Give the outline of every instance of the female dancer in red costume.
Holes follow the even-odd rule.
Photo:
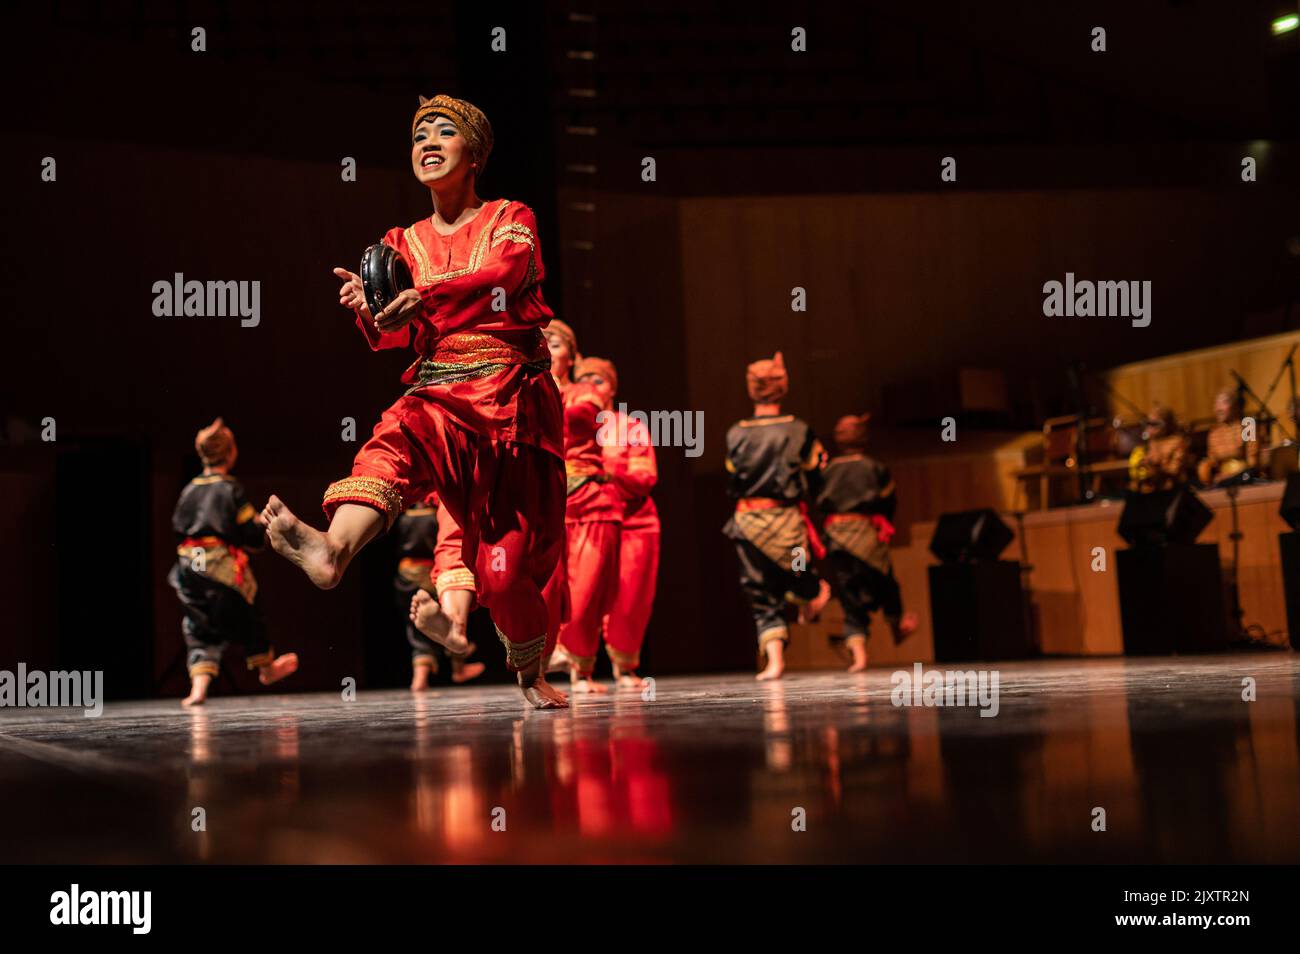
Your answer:
[[[467,102],[442,95],[421,100],[412,123],[411,165],[416,178],[430,190],[434,214],[406,228],[392,228],[383,239],[409,262],[415,284],[377,315],[369,314],[359,276],[341,267],[333,272],[343,280],[339,303],[350,308],[372,349],[415,346],[419,357],[402,378],[409,390],[385,412],[355,459],[351,475],[330,485],[323,500],[330,527],[323,533],[300,520],[274,495],[263,512],[273,549],[296,564],[322,589],[335,587],[352,559],[367,542],[389,528],[402,509],[433,491],[463,532],[463,563],[475,573],[479,601],[489,609],[525,698],[538,709],[568,705],[565,696],[547,685],[540,669],[548,623],[542,590],[562,552],[564,500],[562,411],[542,331],[552,316],[539,287],[544,274],[533,213],[523,204],[502,199],[485,203],[475,191],[492,146],[492,130],[481,110]]]

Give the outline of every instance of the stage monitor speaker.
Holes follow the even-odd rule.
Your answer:
[[[990,560],[968,563],[949,562],[928,567],[935,662],[956,662],[978,660],[1001,660],[1025,658],[1034,653],[1025,617],[1020,564],[1012,561]]]
[[[1218,546],[1214,544],[1170,544],[1162,546],[1139,546],[1116,552],[1124,653],[1134,655],[1227,651],[1229,647],[1232,625],[1228,614]]]
[[[1118,526],[1119,535],[1131,546],[1146,546],[1168,544],[1192,544],[1213,518],[1212,511],[1188,488],[1184,488],[1148,493],[1128,493]]]
[[[1279,542],[1281,553],[1281,564],[1289,638],[1293,647],[1300,647],[1300,532],[1279,533]]]
[[[1280,515],[1293,530],[1300,530],[1300,473],[1287,475],[1286,484],[1280,508]]]
[[[930,544],[930,551],[943,563],[952,563],[996,560],[1011,542],[1014,534],[992,509],[984,509],[942,514],[939,519]]]

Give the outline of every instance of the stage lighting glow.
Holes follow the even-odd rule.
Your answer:
[[[1293,14],[1274,19],[1271,25],[1273,35],[1280,35],[1295,30],[1300,24],[1300,15]]]

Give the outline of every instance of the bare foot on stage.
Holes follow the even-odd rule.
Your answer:
[[[421,664],[413,666],[413,675],[410,687],[410,691],[415,692],[422,692],[427,690],[432,666]]]
[[[531,666],[517,674],[518,682],[525,699],[536,709],[546,709],[567,708],[569,704],[568,698],[563,694],[549,685],[540,671],[540,659]]]
[[[342,575],[335,550],[326,534],[300,521],[278,497],[271,495],[261,515],[266,525],[267,536],[274,550],[304,571],[313,584],[323,589],[331,589],[337,585]]]
[[[824,608],[831,598],[832,592],[828,581],[820,581],[818,594],[807,604],[800,608],[798,616],[800,623],[806,623],[816,621]]]
[[[210,675],[202,675],[193,676],[190,694],[181,703],[183,707],[191,707],[201,705],[206,701],[207,691],[212,679]]]
[[[462,663],[453,659],[452,683],[461,684],[476,678],[484,672],[486,666],[481,662],[472,662]],[[471,642],[469,652],[473,652],[474,646]]]
[[[784,671],[784,643],[774,639],[766,644],[767,663],[764,669],[755,676],[756,680],[761,681],[780,679]]]
[[[868,667],[868,655],[865,640],[855,640],[848,644],[852,657],[852,662],[847,671],[851,673],[864,672]]]
[[[625,689],[640,690],[644,688],[648,685],[647,681],[633,672],[626,672],[617,676],[616,684],[618,689]]]
[[[442,612],[439,604],[430,594],[423,590],[417,590],[412,598],[409,614],[412,624],[423,634],[433,641],[441,645],[453,656],[466,656],[471,650],[472,645],[462,632],[457,633],[447,616]]]
[[[571,688],[574,693],[587,694],[607,694],[609,690],[607,686],[597,682],[590,676],[584,677],[577,674],[571,674]]]
[[[546,672],[564,671],[568,671],[572,669],[572,661],[566,652],[557,644],[546,664]]]
[[[296,653],[287,653],[277,657],[269,664],[259,668],[259,681],[264,685],[270,685],[292,674],[297,671],[299,663]]]

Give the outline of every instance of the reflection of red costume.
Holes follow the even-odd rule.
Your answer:
[[[660,544],[660,524],[656,506],[649,495],[657,480],[657,464],[649,433],[643,424],[620,413],[612,424],[617,439],[604,442],[605,467],[625,506],[620,535],[619,582],[613,603],[604,621],[606,649],[611,659],[624,670],[635,671],[640,664],[640,651],[655,596]]]
[[[565,463],[568,493],[566,512],[567,544],[566,572],[569,597],[569,619],[560,629],[558,640],[583,677],[592,674],[603,620],[612,606],[618,583],[619,526],[623,515],[623,501],[609,480],[602,449],[596,437],[600,426],[596,417],[605,407],[594,386],[578,383],[565,388]]]
[[[552,317],[540,291],[543,270],[533,214],[522,204],[501,200],[483,204],[475,218],[448,236],[435,231],[431,218],[388,232],[383,241],[404,255],[423,303],[422,315],[400,332],[380,333],[359,314],[356,321],[373,349],[405,347],[413,340],[420,357],[402,377],[411,388],[388,409],[355,459],[351,476],[329,486],[323,504],[329,516],[343,503],[364,504],[382,512],[389,526],[403,507],[435,491],[452,521],[463,529],[462,561],[477,577],[479,601],[490,610],[512,670],[528,667],[542,652],[548,620],[541,590],[560,555],[563,541],[562,414],[541,329]]]

